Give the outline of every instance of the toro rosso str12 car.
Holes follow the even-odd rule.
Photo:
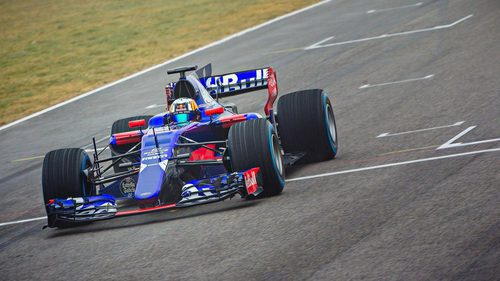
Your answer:
[[[285,167],[298,162],[322,161],[334,158],[337,152],[337,133],[332,105],[326,93],[320,89],[303,90],[280,96],[276,113],[272,106],[279,95],[275,71],[270,67],[198,78],[196,73],[186,76],[186,72],[195,71],[197,66],[169,70],[168,74],[180,74],[179,80],[166,86],[168,111],[154,116],[136,116],[115,121],[112,127],[109,145],[111,156],[103,157],[102,152],[106,149],[97,149],[95,138],[93,155],[89,156],[84,149],[76,148],[59,149],[47,153],[43,161],[42,184],[44,201],[48,219],[48,227],[59,227],[75,225],[81,223],[172,208],[179,208],[220,201],[238,195],[244,198],[272,196],[281,193],[285,185]],[[235,105],[219,102],[220,98],[267,88],[268,98],[264,108],[265,118],[256,113],[239,114]]]

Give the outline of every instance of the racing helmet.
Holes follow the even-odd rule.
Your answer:
[[[198,120],[200,113],[198,107],[196,103],[193,99],[189,98],[179,98],[172,103],[170,107],[170,115],[172,119],[178,126],[182,126],[187,125],[192,121]]]

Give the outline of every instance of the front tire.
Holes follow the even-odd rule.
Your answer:
[[[42,171],[42,185],[44,204],[47,204],[50,199],[88,196],[91,195],[92,187],[84,171],[91,166],[91,162],[89,156],[83,149],[77,148],[68,148],[64,149],[60,149],[48,152],[44,159]],[[56,222],[54,215],[48,215],[48,222],[49,226],[56,226],[58,227],[65,226],[65,222]]]
[[[276,195],[282,192],[285,184],[285,172],[279,139],[272,125],[266,119],[255,119],[233,125],[229,130],[228,141],[228,145],[230,152],[231,166],[234,171],[241,172],[255,167],[259,167],[263,177],[263,191],[261,196],[269,196]]]
[[[336,125],[332,107],[330,100],[324,91],[320,89],[314,89],[295,92],[282,96],[278,101],[278,127],[282,145],[285,153],[296,153],[305,152],[306,154],[303,159],[306,162],[311,162],[322,161],[332,159],[336,156],[338,149],[338,142]]]

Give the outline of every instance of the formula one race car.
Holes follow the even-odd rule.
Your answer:
[[[272,107],[278,95],[276,75],[272,67],[198,78],[195,73],[188,76],[184,73],[198,69],[194,66],[169,70],[168,74],[179,73],[180,79],[166,87],[168,111],[154,116],[138,116],[115,121],[112,127],[109,145],[112,155],[106,159],[102,155],[103,149],[97,149],[95,138],[92,159],[83,149],[77,148],[58,149],[47,153],[43,163],[42,183],[44,202],[48,217],[48,227],[65,227],[87,222],[172,208],[178,208],[220,201],[239,194],[243,198],[272,196],[281,193],[285,185],[285,167],[298,162],[320,161],[334,158],[337,152],[337,132],[331,103],[325,92],[319,89],[297,91],[283,96],[279,99],[276,114]],[[267,89],[269,95],[264,110],[265,118],[256,113],[237,114],[236,105],[219,103],[218,99],[260,89]],[[125,209],[118,211],[118,202],[128,203],[119,205]]]

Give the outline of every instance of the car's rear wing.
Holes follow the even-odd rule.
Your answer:
[[[199,78],[199,80],[207,90],[214,98],[216,97],[221,98],[240,94],[251,91],[266,89],[268,84],[268,73],[269,67],[230,73],[220,75],[210,76]]]
[[[268,90],[268,99],[264,108],[265,113],[273,125],[275,125],[273,110],[273,105],[278,95],[278,90],[276,74],[272,67],[267,67],[258,69],[237,72],[220,75],[204,77],[199,79],[201,83],[205,86],[212,96],[220,98],[223,97],[231,96],[255,90],[266,89]]]
[[[247,70],[219,75],[207,76],[199,78],[200,83],[205,87],[212,97],[217,98],[221,98],[241,94],[246,92],[264,89],[268,89],[268,98],[264,110],[267,117],[275,124],[273,109],[273,105],[278,95],[278,90],[276,74],[272,67],[266,67],[257,69]],[[173,93],[176,83],[169,83],[166,88],[167,99]]]

